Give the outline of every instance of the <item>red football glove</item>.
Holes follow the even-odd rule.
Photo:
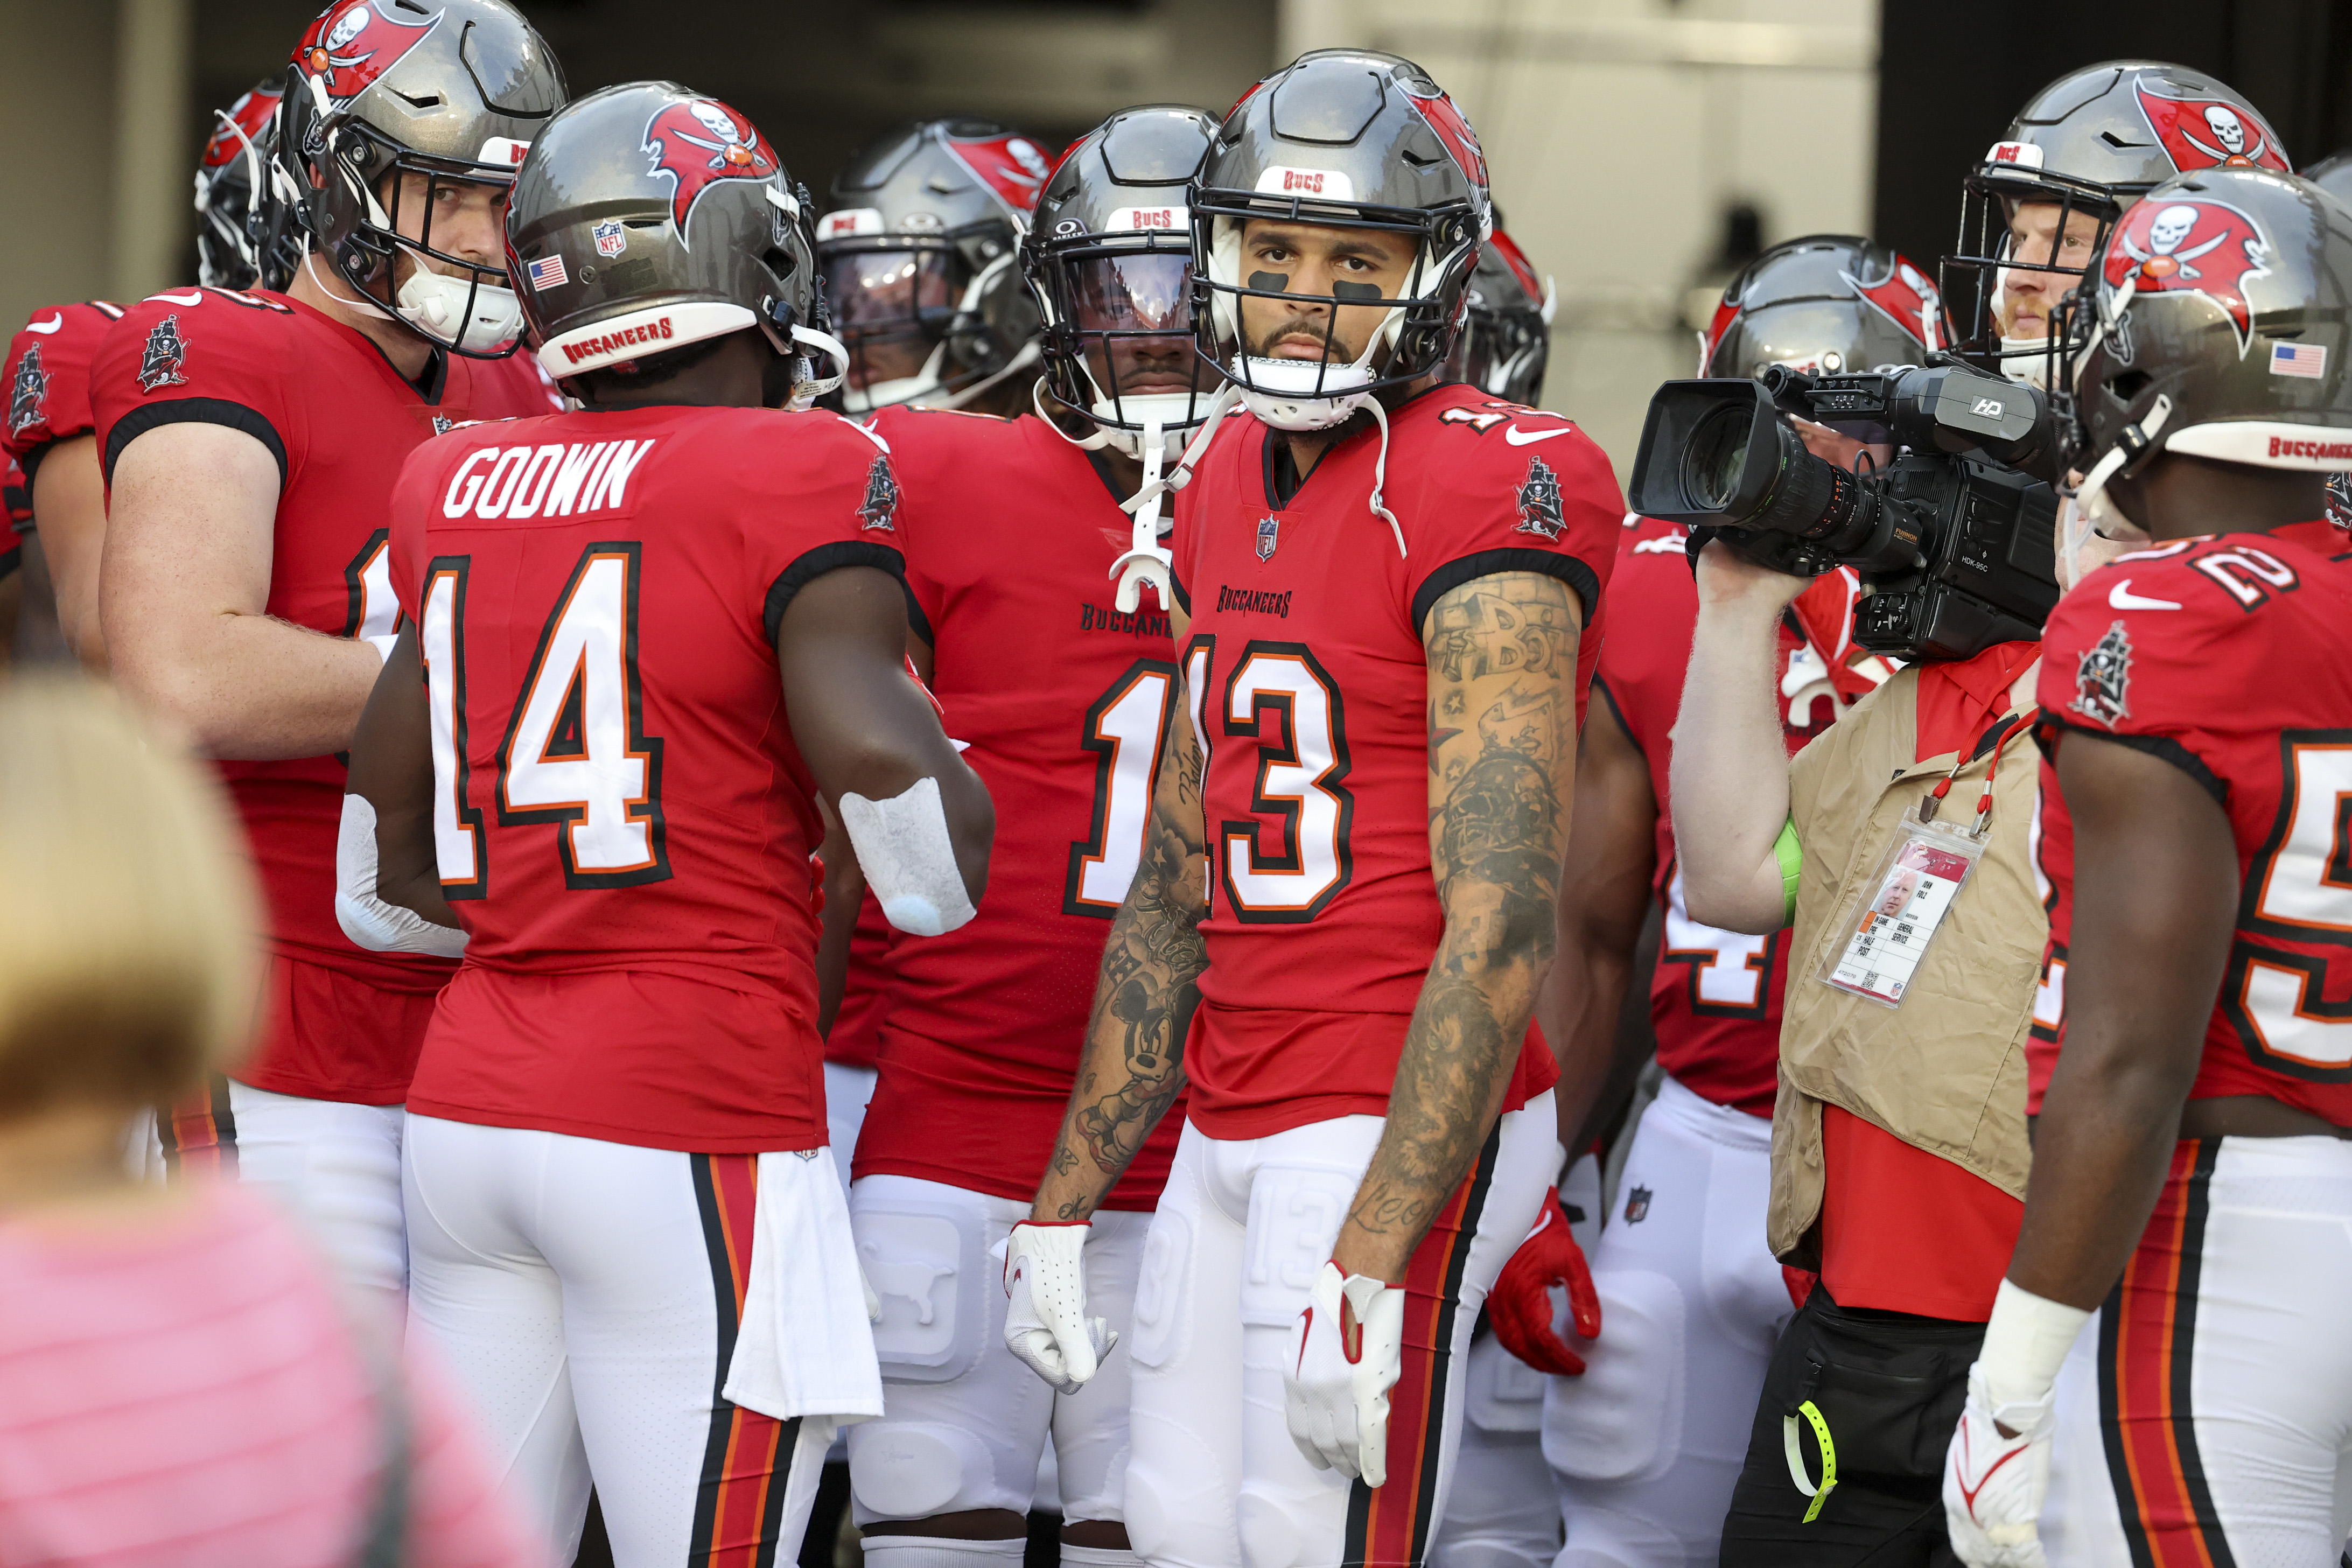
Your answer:
[[[1597,1339],[1601,1328],[1601,1308],[1585,1257],[1570,1231],[1556,1191],[1548,1194],[1534,1228],[1503,1268],[1486,1305],[1496,1339],[1514,1355],[1537,1370],[1556,1375],[1581,1375],[1586,1369],[1584,1360],[1553,1331],[1550,1287],[1564,1284],[1569,1293],[1571,1323],[1580,1338]]]

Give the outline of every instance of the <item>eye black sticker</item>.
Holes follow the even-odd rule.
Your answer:
[[[1286,292],[1289,281],[1289,275],[1263,271],[1256,271],[1250,274],[1247,286],[1252,289],[1273,293]]]
[[[1342,280],[1332,283],[1333,297],[1343,300],[1366,301],[1378,300],[1382,297],[1380,289],[1373,285]]]

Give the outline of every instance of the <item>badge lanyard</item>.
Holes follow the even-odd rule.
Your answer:
[[[2019,717],[2013,714],[1995,726],[1993,754],[1973,821],[1965,826],[1937,819],[1941,805],[1968,758],[1960,759],[1934,791],[1906,815],[1901,834],[1882,860],[1872,886],[1874,889],[1841,949],[1826,963],[1817,978],[1833,987],[1890,1008],[1901,1004],[1932,940],[1985,853],[2001,748]]]

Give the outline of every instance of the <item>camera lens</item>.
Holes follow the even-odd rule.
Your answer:
[[[1718,510],[1727,507],[1736,495],[1742,472],[1751,422],[1750,409],[1739,405],[1721,402],[1702,416],[1693,429],[1682,457],[1682,486],[1687,504],[1694,510]]]

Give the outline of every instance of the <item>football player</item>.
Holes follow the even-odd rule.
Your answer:
[[[39,489],[40,553],[53,585],[58,630],[87,668],[102,673],[108,664],[98,609],[100,566],[105,531],[105,500],[89,392],[89,365],[107,330],[123,312],[109,301],[92,301],[37,310],[12,345],[3,376],[10,391],[10,413],[0,442]],[[268,174],[281,82],[274,77],[260,83],[215,116],[219,125],[203,151],[194,182],[200,283],[232,289],[288,287],[299,247],[287,205],[276,197]]]
[[[2341,958],[2352,938],[2345,803],[2352,689],[2339,656],[2352,595],[2343,532],[2325,519],[2325,477],[2352,468],[2352,344],[2339,304],[2352,286],[2352,214],[2293,175],[2231,166],[2163,183],[2124,216],[2099,258],[2095,301],[2078,300],[2066,340],[2070,458],[2156,542],[2090,574],[2051,615],[2040,683],[2041,865],[2053,889],[2050,985],[2063,1001],[2057,1040],[2030,1046],[2030,1099],[2040,1118],[2024,1218],[1948,1453],[1943,1496],[1955,1548],[1969,1564],[2333,1563],[2343,1542],[2352,1475],[2352,1340],[2343,1330],[2352,1273],[2352,983]]]
[[[818,392],[806,355],[838,346],[806,326],[818,303],[809,216],[772,147],[739,110],[665,82],[590,94],[547,123],[519,177],[507,235],[541,362],[583,405],[577,413],[470,426],[413,455],[393,500],[390,577],[407,621],[354,748],[350,900],[390,944],[462,925],[467,956],[432,1019],[409,1099],[404,1163],[414,1261],[411,1324],[440,1343],[472,1389],[514,1483],[566,1561],[579,1542],[593,1475],[616,1563],[792,1561],[836,1422],[879,1415],[882,1398],[845,1202],[824,1148],[810,851],[822,836],[817,792],[831,801],[893,921],[933,935],[969,919],[987,877],[991,805],[906,668],[898,489],[881,443],[831,413],[799,413]]]
[[[219,1166],[278,1187],[323,1229],[339,1263],[357,1280],[397,1291],[406,1276],[399,1173],[400,1106],[434,997],[452,970],[447,957],[363,952],[336,922],[333,868],[345,752],[398,620],[384,556],[389,489],[407,451],[456,422],[546,412],[552,405],[534,367],[511,359],[520,321],[503,268],[502,212],[523,147],[564,97],[561,72],[541,38],[503,0],[453,0],[426,14],[383,0],[341,0],[314,21],[295,54],[274,142],[281,174],[300,184],[310,247],[286,293],[198,288],[142,300],[110,328],[89,372],[99,464],[110,489],[100,607],[114,677],[134,699],[219,762],[247,826],[270,902],[272,931],[263,1044],[236,1079],[163,1120],[166,1160]]]
[[[1187,1081],[1192,1097],[1149,1243],[1135,1320],[1128,1531],[1152,1563],[1421,1563],[1443,1508],[1464,1394],[1454,1372],[1488,1284],[1532,1226],[1559,1166],[1549,1054],[1528,1026],[1549,953],[1577,719],[1622,503],[1605,458],[1572,424],[1437,380],[1491,219],[1483,157],[1460,112],[1419,67],[1391,55],[1335,49],[1307,54],[1253,89],[1223,125],[1191,193],[1197,337],[1252,416],[1193,438],[1171,542],[1181,696],[1137,873],[1107,945],[1084,1065],[1047,1174],[1011,1248],[1031,1265],[1022,1281],[1066,1375],[1092,1352],[1076,1245],[1029,1238],[1087,1222]]]
[[[1036,305],[1022,280],[1017,247],[1052,165],[1035,139],[990,121],[956,116],[896,126],[858,152],[832,184],[832,206],[817,228],[829,310],[852,358],[841,404],[854,416],[898,404],[1010,414],[1026,409],[1038,360]]]
[[[1046,382],[1061,421],[890,407],[871,421],[906,489],[908,582],[918,608],[916,654],[967,761],[988,784],[1001,821],[989,906],[967,927],[938,941],[897,942],[879,986],[879,1082],[860,1137],[849,1204],[862,1259],[883,1303],[876,1337],[886,1376],[887,1413],[848,1434],[854,1506],[871,1568],[976,1568],[1021,1562],[1042,1448],[1055,1449],[1066,1564],[1132,1564],[1122,1510],[1130,1359],[1064,1370],[1005,1323],[1030,1304],[1020,1248],[1001,1268],[989,1260],[1028,1214],[1076,1072],[1105,936],[1141,859],[1155,766],[1176,715],[1176,667],[1166,605],[1154,596],[1120,612],[1108,569],[1133,542],[1122,500],[1139,487],[1141,442],[1177,449],[1207,414],[1218,378],[1192,352],[1186,185],[1217,125],[1198,109],[1153,105],[1120,112],[1076,144],[1044,191],[1021,259],[1045,318]],[[1172,1122],[1149,1142],[1089,1226],[1024,1231],[1030,1245],[1083,1247],[1091,1313],[1125,1336],[1148,1223],[1177,1142]],[[1169,1019],[1141,1014],[1127,1021],[1139,1039],[1165,1037]]]
[[[1753,936],[1700,925],[1686,910],[1667,804],[1672,737],[1699,605],[1682,527],[1629,515],[1611,589],[1615,610],[1582,740],[1553,983],[1581,997],[1558,1045],[1567,1083],[1603,1079],[1647,903],[1659,909],[1663,932],[1648,999],[1664,1085],[1639,1121],[1618,1188],[1624,1198],[1591,1261],[1609,1334],[1586,1351],[1582,1380],[1552,1380],[1546,1394],[1545,1449],[1558,1473],[1568,1564],[1712,1565],[1771,1348],[1810,1280],[1785,1272],[1766,1246],[1765,1217],[1788,933]],[[1772,247],[1728,283],[1702,346],[1702,374],[1744,378],[1777,364],[1823,374],[1920,363],[1950,342],[1936,287],[1905,258],[1862,238],[1816,236]],[[1843,568],[1816,580],[1782,617],[1773,683],[1790,754],[1892,671],[1850,641],[1858,579]],[[1847,466],[1886,462],[1889,448],[1806,422],[1799,429],[1817,455]]]
[[[1549,357],[1549,327],[1557,304],[1556,289],[1549,275],[1539,278],[1517,243],[1504,231],[1498,211],[1495,234],[1482,250],[1472,278],[1465,323],[1446,363],[1445,380],[1461,382],[1512,403],[1531,406],[1539,402]]]

